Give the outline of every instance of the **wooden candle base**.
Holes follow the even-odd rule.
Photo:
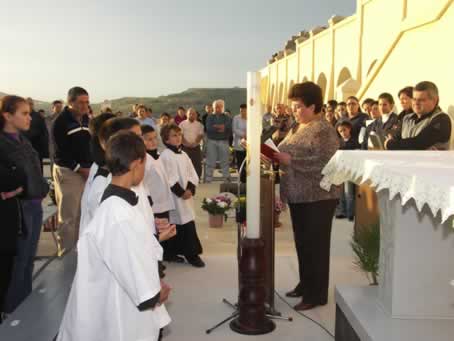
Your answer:
[[[245,238],[242,243],[242,253],[240,261],[240,276],[239,311],[239,317],[232,321],[230,324],[231,329],[237,333],[249,335],[257,335],[266,334],[272,332],[275,328],[275,323],[266,317],[265,301],[266,297],[265,284],[265,252],[263,240],[257,239],[249,239]]]

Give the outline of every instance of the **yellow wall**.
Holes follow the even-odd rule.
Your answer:
[[[291,82],[307,80],[318,81],[322,73],[326,78],[325,100],[334,99],[345,99],[347,87],[339,87],[341,81],[346,80],[348,84],[355,84],[355,93],[361,99],[368,97],[376,97],[382,92],[390,92],[396,97],[399,89],[408,85],[414,85],[421,80],[431,80],[439,86],[442,108],[454,117],[454,44],[452,43],[454,35],[454,0],[357,0],[357,13],[337,23],[330,20],[327,29],[302,42],[297,43],[296,52],[273,63],[262,69],[262,74],[268,76],[268,86],[263,89],[263,98],[269,104],[286,103],[285,95]],[[279,84],[284,84],[284,88],[278,100]],[[274,85],[275,92],[274,98],[270,93]]]

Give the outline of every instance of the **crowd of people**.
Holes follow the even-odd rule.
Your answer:
[[[240,169],[246,157],[247,123],[247,105],[243,103],[233,117],[221,99],[205,106],[205,112],[201,114],[194,108],[177,108],[174,118],[166,112],[154,117],[151,108],[137,103],[126,117],[107,108],[96,116],[91,109],[89,93],[84,88],[74,87],[68,91],[66,107],[61,100],[53,101],[51,114],[35,111],[33,99],[7,95],[0,101],[0,210],[4,222],[0,242],[0,310],[3,316],[14,311],[31,292],[33,269],[42,223],[42,201],[49,193],[49,184],[43,175],[43,160],[49,157],[61,236],[68,248],[77,243],[78,267],[59,334],[58,340],[88,339],[100,332],[95,325],[108,325],[111,338],[140,339],[150,330],[149,317],[154,321],[153,329],[158,339],[161,328],[171,322],[164,305],[171,289],[163,280],[166,268],[163,261],[186,263],[198,268],[206,266],[201,256],[203,249],[197,233],[193,198],[200,182],[212,183],[215,169],[219,168],[224,182],[230,182],[232,166],[236,167],[241,181],[246,183],[246,173]],[[272,139],[279,149],[274,167],[281,169],[280,186],[281,198],[290,208],[299,265],[300,281],[286,296],[304,298],[295,308],[303,311],[328,302],[330,236],[333,217],[354,219],[355,185],[347,182],[341,191],[335,187],[328,193],[320,189],[321,170],[338,149],[427,150],[448,150],[451,134],[451,119],[440,109],[438,90],[434,83],[424,81],[397,93],[402,109],[397,115],[393,95],[384,92],[376,99],[367,99],[361,103],[353,95],[344,102],[330,100],[324,105],[321,88],[310,81],[292,86],[288,98],[292,105],[279,104],[267,107],[262,119],[263,131],[262,140]],[[83,316],[98,308],[97,316],[107,316],[108,320],[94,325]],[[125,322],[115,319],[125,311],[130,313],[127,328],[116,328]]]

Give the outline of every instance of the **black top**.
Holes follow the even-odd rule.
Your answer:
[[[85,168],[89,168],[92,163],[92,159],[90,151],[90,135],[88,126],[89,124],[89,119],[88,115],[84,115],[79,123],[75,118],[67,106],[54,123],[52,131],[55,142],[55,162],[58,166],[68,168],[76,172],[80,167]]]
[[[137,197],[136,193],[129,189],[112,184],[109,184],[104,192],[102,197],[101,202],[105,201],[108,198],[112,196],[116,196],[121,198],[125,200],[126,202],[132,206],[133,206],[137,205],[138,201],[138,197]]]
[[[29,131],[24,132],[24,135],[28,138],[32,145],[34,149],[38,152],[40,159],[49,157],[49,141],[48,132],[45,120],[39,112],[32,111],[30,115],[32,119]]]
[[[451,136],[451,118],[446,114],[441,114],[434,118],[417,136],[403,139],[399,131],[393,139],[387,142],[387,149],[392,150],[426,150],[439,143],[445,143],[449,141]],[[424,120],[430,119],[434,114],[434,112],[422,115],[420,119],[417,114],[413,114],[405,120],[413,121],[416,124],[420,123]]]
[[[388,120],[384,124],[382,117],[378,118],[367,127],[364,139],[361,146],[362,149],[367,150],[368,148],[368,142],[371,132],[375,132],[376,134],[380,136],[383,141],[387,138],[389,134],[393,135],[398,131],[399,127],[399,121],[398,117],[395,113],[391,113]]]
[[[360,149],[360,146],[358,142],[352,138],[351,138],[347,141],[342,140],[339,149],[342,150],[355,150]]]
[[[352,129],[351,134],[352,138],[356,141],[358,141],[360,132],[362,127],[365,127],[365,121],[371,118],[366,114],[362,113],[357,113],[359,114],[354,117],[349,119],[352,125]]]

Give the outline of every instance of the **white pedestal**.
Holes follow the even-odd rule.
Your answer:
[[[454,231],[451,218],[444,224],[440,224],[440,217],[434,218],[427,207],[421,213],[417,211],[414,201],[410,200],[405,206],[401,206],[400,196],[396,196],[393,200],[389,200],[389,193],[386,189],[378,193],[380,212],[381,236],[380,265],[379,269],[380,273],[378,295],[378,302],[387,314],[393,318],[416,319],[454,319],[454,288],[449,284],[454,278]]]
[[[335,294],[336,303],[346,318],[347,322],[349,326],[341,326],[348,329],[352,327],[358,338],[352,337],[344,338],[336,333],[336,340],[343,341],[350,341],[353,339],[358,339],[362,341],[452,341],[454,338],[454,325],[451,320],[441,319],[437,320],[399,319],[391,318],[389,314],[385,313],[377,303],[378,297],[378,287],[364,287],[360,288],[346,287],[337,287]],[[337,319],[335,324],[344,323]]]

